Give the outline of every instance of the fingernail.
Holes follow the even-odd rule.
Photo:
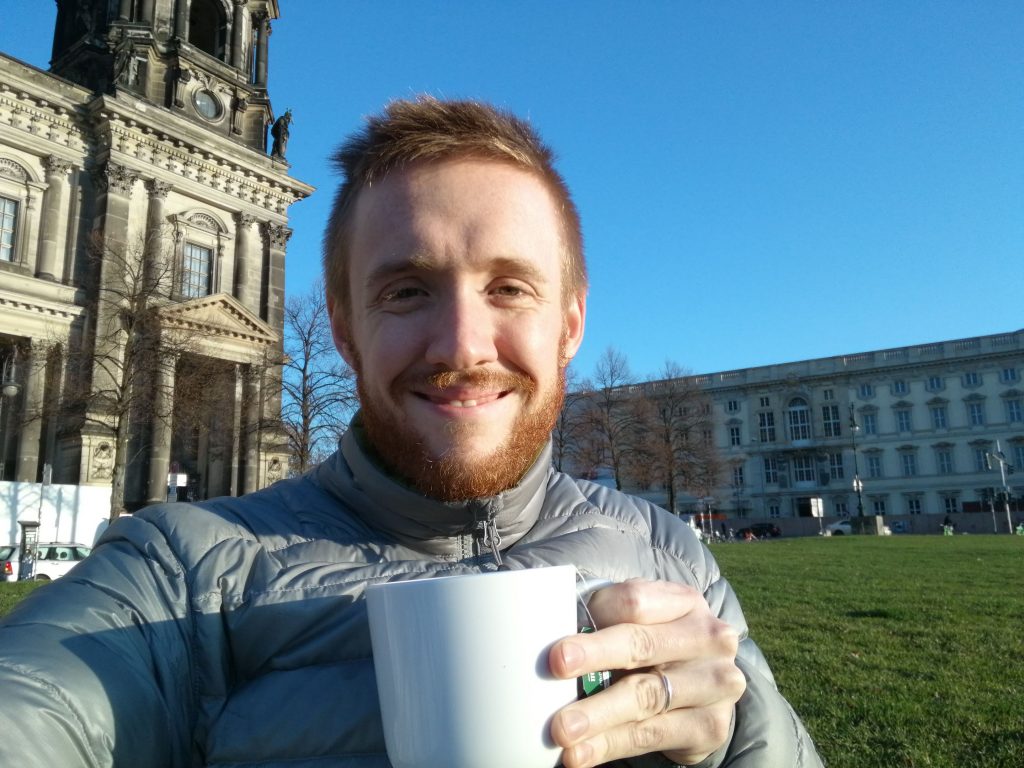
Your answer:
[[[591,747],[586,741],[571,748],[570,752],[572,756],[572,760],[573,764],[582,767],[589,766],[593,755],[593,751]]]
[[[573,642],[569,641],[563,643],[561,647],[561,653],[564,666],[565,664],[567,674],[571,674],[575,673],[584,660],[584,654],[583,649]]]
[[[569,738],[574,740],[582,736],[587,730],[589,723],[588,719],[583,713],[570,709],[563,712],[561,716],[562,724],[564,731]]]

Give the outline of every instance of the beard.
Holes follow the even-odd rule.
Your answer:
[[[480,370],[445,371],[424,376],[401,376],[389,386],[390,403],[382,402],[366,385],[358,352],[354,351],[353,356],[363,424],[370,445],[386,469],[425,496],[444,502],[454,502],[494,496],[515,486],[534,462],[549,439],[563,404],[565,392],[565,369],[560,363],[555,385],[548,391],[540,391],[535,381],[521,373]],[[445,427],[451,447],[441,456],[431,456],[426,440],[394,405],[414,386],[440,390],[457,385],[504,391],[521,397],[524,404],[509,433],[495,450],[485,455],[466,450],[459,437],[469,436],[473,426],[451,422]]]

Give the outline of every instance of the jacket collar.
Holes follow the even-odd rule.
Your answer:
[[[367,525],[391,536],[403,545],[432,555],[462,559],[474,553],[470,541],[477,520],[493,519],[500,537],[500,549],[510,547],[531,529],[540,513],[550,472],[551,446],[547,443],[535,462],[516,486],[494,497],[449,503],[428,498],[397,481],[380,467],[366,449],[365,436],[357,416],[341,440],[339,450],[315,471],[315,481],[343,500],[347,507]]]

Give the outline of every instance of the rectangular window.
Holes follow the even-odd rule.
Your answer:
[[[1024,409],[1022,409],[1022,399],[1015,398],[1005,400],[1006,405],[1007,421],[1010,423],[1021,423],[1024,419]]]
[[[877,454],[867,456],[867,470],[869,478],[877,479],[882,477],[882,469],[881,456]]]
[[[934,429],[946,429],[948,425],[947,410],[945,405],[938,405],[930,407],[930,412],[933,428]]]
[[[15,242],[18,205],[17,201],[4,197],[0,197],[0,261],[14,262],[16,256],[15,251]]]
[[[875,413],[864,413],[862,416],[862,427],[864,434],[871,435],[877,434],[877,421]]]
[[[1015,470],[1019,472],[1024,471],[1024,444],[1019,444],[1014,446],[1014,460]]]
[[[872,502],[873,511],[875,515],[885,515],[886,511],[886,504],[885,499],[873,499]]]
[[[829,464],[830,478],[834,480],[839,480],[844,479],[844,469],[843,454],[840,452],[829,453]]]
[[[896,411],[897,430],[900,432],[908,432],[912,431],[911,410],[903,408]]]
[[[827,405],[822,407],[822,413],[824,433],[826,437],[841,437],[841,425],[839,413],[839,409],[837,405]]]
[[[703,441],[705,445],[710,446],[713,444],[713,434],[712,430],[703,430],[702,435]]]
[[[773,519],[777,519],[781,517],[781,509],[779,503],[769,503],[768,508],[769,518]]]
[[[794,480],[797,482],[811,482],[815,481],[814,461],[812,457],[806,456],[798,456],[793,458]]]
[[[766,396],[760,396],[760,408],[766,408],[770,407],[770,398]]]
[[[776,438],[774,419],[774,415],[772,412],[758,413],[759,421],[759,440],[763,443],[775,442]]]
[[[810,439],[811,434],[810,429],[810,412],[806,405],[798,405],[789,408],[787,412],[790,439],[794,441]]]
[[[914,515],[920,515],[922,512],[922,507],[920,498],[912,497],[906,499],[906,504],[907,514]]]
[[[186,298],[195,298],[209,295],[210,290],[210,271],[212,259],[212,249],[186,242],[183,251],[182,268],[180,286],[180,294]]]
[[[953,473],[953,458],[952,451],[946,448],[936,449],[936,461],[938,473],[946,475]]]
[[[974,452],[975,462],[975,472],[985,472],[989,470],[988,450],[984,448],[975,448]]]
[[[926,388],[930,391],[941,391],[944,387],[944,381],[942,377],[936,376],[931,376],[927,379]]]
[[[730,413],[734,413],[740,411],[740,405],[738,400],[729,400],[727,403],[727,411]]]
[[[778,484],[778,463],[776,458],[772,457],[765,457],[763,461],[764,463],[765,484]]]
[[[744,486],[744,468],[741,464],[733,468],[733,487],[740,488]]]
[[[741,446],[741,427],[737,426],[729,426],[729,437],[731,446]]]
[[[944,510],[946,514],[954,514],[959,512],[958,499],[956,496],[944,496]]]
[[[980,402],[972,402],[968,404],[968,419],[970,426],[984,426],[985,422],[984,403]]]
[[[847,517],[849,514],[847,502],[843,501],[836,501],[834,505],[834,515],[841,517]]]
[[[823,389],[823,399],[826,401],[834,401],[834,393],[833,389]]]
[[[968,371],[963,376],[963,387],[976,387],[981,385],[981,376],[975,371]]]
[[[903,453],[901,455],[903,474],[906,477],[917,476],[917,468],[916,455],[913,453]]]
[[[895,380],[892,385],[892,394],[898,396],[905,395],[910,391],[906,381],[902,380]]]
[[[859,386],[859,396],[863,399],[872,398],[874,395],[874,389],[872,384],[868,383],[864,383]]]
[[[1019,377],[1018,372],[1015,368],[1004,368],[1000,373],[1000,379],[1003,384],[1008,384],[1017,382]]]

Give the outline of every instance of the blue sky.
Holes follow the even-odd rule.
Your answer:
[[[679,2],[666,0],[638,2],[283,0],[270,42],[270,92],[278,114],[291,107],[294,117],[288,155],[294,176],[319,188],[315,196],[292,207],[287,274],[288,293],[303,291],[317,274],[321,232],[336,181],[325,160],[339,140],[389,99],[421,93],[487,99],[529,118],[555,148],[582,213],[591,275],[587,337],[576,365],[586,375],[608,345],[625,352],[636,374],[655,374],[668,358],[695,372],[709,372],[1021,329],[1024,322],[1024,7],[1018,0],[999,2]],[[55,4],[48,0],[7,0],[0,50],[43,68],[48,66]]]

